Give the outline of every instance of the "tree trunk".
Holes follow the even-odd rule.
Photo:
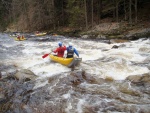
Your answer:
[[[87,15],[87,9],[86,4],[86,0],[84,0],[85,10],[85,17],[86,29],[88,28]]]
[[[53,15],[52,13],[53,17],[52,16],[53,19],[53,25],[54,31],[56,29],[55,18],[55,11],[54,0],[52,0],[52,8],[53,12],[52,10]]]
[[[115,20],[116,14],[116,8],[115,4],[116,4],[115,0],[113,0],[113,8],[114,6],[113,11],[113,22]]]
[[[102,0],[99,0],[98,3],[98,25],[100,23],[102,10]]]
[[[62,23],[64,27],[64,2],[63,0],[62,1],[62,21],[63,23]]]
[[[92,29],[93,27],[93,0],[91,2],[92,12],[91,10],[92,14],[91,12],[92,16],[91,14],[92,18]]]
[[[124,16],[126,22],[127,19],[126,10],[126,4],[125,0],[124,1],[124,8],[125,18]]]
[[[118,16],[118,4],[120,3],[116,2],[116,21],[118,22],[119,21]]]
[[[135,23],[137,23],[137,0],[135,0]]]
[[[131,8],[132,4],[132,0],[129,0],[129,23],[132,24],[132,6]]]
[[[29,18],[27,10],[27,3],[24,1],[23,5],[24,3],[24,13],[26,18],[24,19],[26,19],[25,24],[27,24],[27,25],[29,29],[28,30],[32,27],[31,26],[29,23]]]

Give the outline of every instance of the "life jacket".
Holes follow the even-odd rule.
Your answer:
[[[74,48],[68,48],[67,53],[67,58],[72,58],[74,54]]]
[[[64,53],[64,52],[66,49],[66,47],[59,47],[57,56],[59,57],[63,57]]]

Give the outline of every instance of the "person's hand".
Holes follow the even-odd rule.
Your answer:
[[[51,52],[52,55],[57,55],[57,53]]]

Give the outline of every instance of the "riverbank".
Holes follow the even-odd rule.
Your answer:
[[[77,37],[95,39],[119,39],[134,40],[145,37],[146,38],[150,37],[150,22],[146,22],[137,24],[133,24],[131,25],[125,22],[119,23],[113,22],[109,22],[111,23],[104,23],[97,25],[90,29],[86,30],[71,28],[62,28],[56,31],[55,33],[62,35],[73,37]]]
[[[56,35],[62,35],[68,37],[76,37],[86,39],[106,39],[110,40],[111,39],[115,39],[136,40],[140,38],[146,38],[150,37],[150,22],[144,21],[146,22],[140,22],[137,24],[132,24],[132,25],[126,22],[119,22],[121,23],[106,21],[105,23],[105,21],[100,24],[93,26],[93,27],[86,30],[81,28],[64,27],[60,27],[60,28],[56,30],[52,30],[40,31],[43,32],[47,32],[47,34]],[[15,26],[13,27],[8,28],[5,32],[35,32],[33,31],[18,31],[16,28],[15,30]]]

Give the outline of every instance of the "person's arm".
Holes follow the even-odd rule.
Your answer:
[[[56,48],[56,49],[52,51],[55,53],[57,53],[59,49],[60,48]]]
[[[63,48],[65,51],[67,49],[65,45],[64,44]]]
[[[74,48],[75,55],[76,54],[79,58],[79,54],[78,51]]]

